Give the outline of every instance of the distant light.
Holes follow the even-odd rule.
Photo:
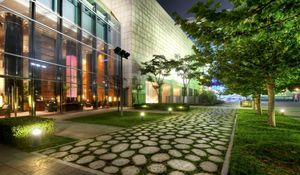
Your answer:
[[[179,106],[179,109],[183,109],[183,106]]]
[[[41,135],[42,131],[41,129],[37,128],[36,128],[32,130],[32,135],[37,136]]]
[[[149,106],[146,105],[142,105],[142,108],[147,108]]]
[[[280,113],[284,113],[286,111],[284,109],[280,109]]]

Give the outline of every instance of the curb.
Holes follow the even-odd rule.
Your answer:
[[[227,151],[225,157],[225,161],[224,161],[220,175],[227,175],[229,170],[230,161],[231,153],[233,145],[234,136],[236,127],[237,117],[238,117],[237,115],[235,116],[234,125],[230,139],[230,143],[229,143]]]

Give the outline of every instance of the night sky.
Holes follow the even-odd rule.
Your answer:
[[[157,0],[161,5],[170,15],[174,12],[177,12],[180,16],[188,18],[188,17],[192,17],[192,14],[188,14],[187,12],[191,7],[194,4],[199,1],[204,2],[207,0]],[[221,0],[222,4],[222,9],[231,9],[233,8],[232,4],[229,3],[228,0]]]

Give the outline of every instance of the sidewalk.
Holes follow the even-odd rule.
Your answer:
[[[77,175],[87,175],[98,174],[95,172],[90,171],[92,170],[79,167],[71,166],[66,164],[61,161],[48,157],[37,155],[30,153],[23,152],[19,150],[0,144],[0,174],[3,175],[64,175],[68,174]]]

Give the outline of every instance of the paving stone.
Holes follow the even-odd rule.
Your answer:
[[[99,146],[103,144],[103,142],[97,141],[89,144],[91,145],[89,146]]]
[[[65,145],[67,146],[63,146],[59,148],[59,151],[67,151],[71,149],[72,148],[74,147],[70,145]]]
[[[101,146],[104,148],[108,148],[112,146],[108,144],[107,144]]]
[[[88,144],[94,141],[94,139],[88,139],[81,141],[75,144],[75,146],[83,146]]]
[[[138,175],[140,171],[138,167],[134,166],[128,166],[126,167],[121,170],[122,175]]]
[[[195,154],[201,157],[206,157],[207,155],[207,153],[199,149],[192,149],[191,151]]]
[[[187,154],[191,152],[188,150],[182,150],[182,153]]]
[[[118,144],[112,147],[111,150],[113,153],[118,153],[126,150],[127,148],[128,150],[129,144],[125,143],[120,143],[122,144]]]
[[[168,152],[171,156],[176,157],[182,157],[182,153],[177,150],[173,149],[174,150],[169,150]]]
[[[114,139],[119,140],[123,140],[127,138],[125,137],[117,137]]]
[[[100,160],[96,160],[98,161],[95,161],[89,164],[88,166],[93,169],[99,169],[105,166],[106,165],[105,161]]]
[[[109,173],[113,174],[118,172],[119,170],[120,169],[114,166],[107,166],[103,168],[103,170],[105,173]]]
[[[43,154],[47,154],[45,155],[51,154],[57,151],[55,150],[57,149],[50,149],[48,150],[47,150],[43,152],[41,153]]]
[[[144,154],[153,154],[159,151],[160,149],[161,148],[150,146],[148,147],[144,147],[140,149],[139,148],[139,153]]]
[[[82,155],[86,155],[91,153],[91,151],[85,151],[81,153]]]
[[[150,138],[151,141],[159,141],[159,139],[157,138]]]
[[[77,160],[79,157],[79,155],[75,154],[70,154],[66,156],[62,159],[65,161],[69,162]]]
[[[70,150],[70,153],[78,153],[83,151],[87,148],[84,146],[79,146],[81,147],[76,147]]]
[[[170,160],[166,163],[172,168],[178,170],[187,172],[192,171],[194,171],[196,168],[194,164],[188,161],[177,159],[174,159]]]
[[[98,147],[89,147],[88,150],[90,151],[94,151],[98,149]]]
[[[206,153],[207,152],[214,155],[222,155],[222,152],[219,151],[215,149],[206,149]]]
[[[66,156],[67,154],[68,156],[68,152],[56,152],[49,155],[52,157],[57,158],[61,158]]]
[[[131,161],[128,159],[122,158],[118,158],[112,161],[112,163],[113,165],[118,166],[123,166],[129,163]]]
[[[172,148],[172,146],[170,145],[160,145],[161,149],[167,150]]]
[[[154,163],[150,165],[146,168],[150,171],[150,172],[158,174],[163,173],[167,170],[166,166],[163,164]]]
[[[134,155],[132,158],[134,164],[137,165],[143,165],[147,163],[147,160],[145,156],[143,155]]]
[[[104,135],[96,137],[96,140],[99,141],[107,141],[112,139],[112,136],[108,135]]]
[[[112,153],[107,153],[102,155],[99,157],[99,158],[103,160],[112,160],[116,158],[118,156],[116,154]]]
[[[185,144],[177,144],[173,146],[176,148],[179,149],[190,149],[190,146]]]
[[[77,164],[84,164],[92,162],[95,158],[95,156],[89,155],[87,156],[85,156],[81,158],[76,161]]]
[[[174,139],[174,141],[179,143],[186,144],[192,144],[195,142],[193,140],[184,138],[176,138],[178,139]]]
[[[151,158],[152,161],[157,162],[163,162],[170,159],[170,156],[168,154],[164,153],[156,153],[158,154],[154,154]]]
[[[178,171],[173,171],[168,174],[170,175],[186,175],[182,172]]]
[[[209,148],[212,147],[208,144],[195,144],[194,147],[199,148]]]
[[[125,151],[120,154],[121,157],[126,158],[130,157],[135,154],[135,151],[130,151],[132,150],[128,151]]]
[[[176,138],[176,136],[172,135],[163,135],[165,136],[160,136],[161,139],[166,139],[167,140]]]
[[[202,160],[201,159],[201,158],[197,156],[190,154],[189,154],[185,156],[185,159],[189,160],[194,162]]]
[[[187,135],[192,133],[189,131],[179,131],[178,134]]]
[[[227,150],[227,148],[223,146],[219,145],[214,147],[216,148],[216,149],[224,151],[225,150]]]
[[[168,144],[170,142],[167,140],[159,140],[159,143],[162,144]]]
[[[141,144],[133,144],[129,147],[132,149],[138,149],[143,147],[143,145]]]
[[[111,140],[107,141],[107,144],[109,144],[113,145],[119,143],[121,141],[115,140]]]
[[[102,149],[99,149],[95,151],[94,150],[94,154],[99,155],[103,154],[109,151],[106,149],[100,148]]]
[[[150,138],[147,136],[139,136],[138,139],[143,140],[148,140]]]
[[[215,156],[209,156],[208,159],[214,162],[220,163],[224,161],[221,157]]]
[[[157,142],[152,141],[148,140],[141,142],[145,145],[150,146],[154,146],[158,145]]]
[[[210,172],[216,172],[218,170],[218,166],[214,163],[209,161],[205,161],[205,162],[200,163],[200,167],[205,171]]]

